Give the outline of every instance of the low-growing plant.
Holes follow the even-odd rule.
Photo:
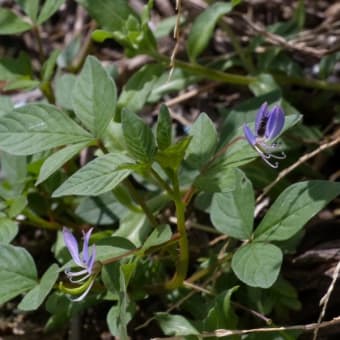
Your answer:
[[[100,7],[97,1],[79,0],[99,27],[91,35],[96,42],[112,39],[124,48],[126,56],[147,55],[153,60],[141,68],[118,90],[112,71],[74,41],[62,51],[47,53],[41,43],[42,26],[64,2],[47,0],[40,6],[38,1],[17,1],[26,17],[20,17],[9,9],[0,7],[0,34],[16,34],[26,31],[36,38],[41,68],[33,71],[27,54],[0,62],[0,75],[6,83],[7,90],[39,88],[45,98],[15,108],[6,97],[1,96],[0,139],[1,158],[0,277],[0,303],[23,296],[17,307],[23,311],[35,311],[44,303],[51,316],[46,325],[47,330],[57,329],[76,314],[96,304],[110,304],[106,319],[111,333],[121,339],[128,339],[128,325],[134,324],[132,332],[138,333],[135,320],[155,320],[164,334],[199,339],[201,334],[219,329],[235,329],[251,323],[235,312],[236,305],[266,314],[300,308],[295,288],[281,275],[283,255],[295,249],[305,224],[340,193],[340,184],[326,180],[312,179],[278,186],[265,213],[256,211],[255,193],[277,175],[280,162],[285,166],[299,157],[299,148],[285,136],[297,129],[309,130],[301,122],[302,115],[287,101],[279,83],[298,83],[295,77],[285,76],[277,79],[261,71],[248,76],[223,72],[219,65],[200,65],[199,58],[205,50],[221,17],[230,12],[239,1],[213,3],[194,20],[186,44],[189,62],[174,59],[172,77],[168,79],[170,59],[158,51],[157,40],[161,38],[161,28],[168,33],[176,21],[168,21],[153,31],[150,24],[151,0],[139,16],[130,7],[127,1],[103,0]],[[255,96],[242,102],[227,112],[221,108],[223,122],[218,129],[207,113],[200,113],[187,132],[176,132],[169,107],[163,104],[163,96],[200,81],[205,78],[251,88]],[[17,240],[31,226],[45,232],[44,241],[37,240],[38,250],[48,241],[53,254],[41,268],[39,251],[33,254]],[[241,62],[246,71],[253,67],[248,51],[241,50]],[[157,103],[157,122],[143,119]],[[166,307],[169,302],[179,305],[174,313]],[[318,88],[321,83],[316,80],[305,86]],[[263,177],[256,179],[255,169]],[[300,86],[308,81],[301,78]]]

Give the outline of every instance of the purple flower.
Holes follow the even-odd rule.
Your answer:
[[[82,295],[72,301],[80,301],[87,295],[91,288],[94,282],[95,277],[97,273],[94,271],[94,267],[96,255],[96,248],[93,244],[91,251],[91,255],[89,248],[89,241],[93,228],[86,232],[86,234],[83,230],[84,239],[83,244],[82,255],[79,250],[78,244],[76,239],[70,230],[65,227],[63,229],[63,236],[65,244],[72,258],[76,265],[83,269],[79,271],[71,271],[69,267],[65,271],[65,273],[70,281],[70,282],[82,284],[84,286],[85,290]]]
[[[284,159],[286,156],[282,151],[280,155],[272,153],[278,151],[277,143],[272,142],[280,133],[283,127],[285,122],[285,118],[283,110],[278,106],[274,106],[270,111],[266,102],[260,108],[256,116],[255,125],[255,136],[246,123],[243,127],[244,134],[248,142],[260,155],[265,162],[269,165],[274,168],[278,168],[278,162],[273,163],[268,160],[271,158],[280,159]]]

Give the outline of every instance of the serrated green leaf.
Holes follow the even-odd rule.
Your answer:
[[[20,294],[35,287],[37,283],[37,273],[35,264],[30,254],[23,248],[10,245],[0,244],[0,295],[0,305]]]
[[[21,301],[18,306],[19,309],[25,311],[32,311],[38,309],[45,299],[53,287],[59,275],[59,268],[57,264],[52,264],[49,268],[44,274],[40,280],[39,284],[27,293]]]
[[[211,220],[215,228],[221,232],[237,239],[244,240],[250,238],[253,230],[253,219],[255,204],[255,198],[251,182],[247,178],[240,170],[237,174],[237,182],[234,190],[227,192],[214,194],[211,207],[210,214]]]
[[[0,35],[5,35],[21,33],[31,29],[32,28],[30,24],[24,21],[19,17],[11,11],[5,8],[0,8]]]
[[[74,85],[72,96],[72,103],[75,113],[84,125],[97,137],[101,136],[114,116],[116,108],[116,87],[114,81],[96,58],[92,56],[87,57],[87,58],[84,66]]]
[[[60,7],[65,1],[66,0],[46,0],[43,5],[38,17],[37,22],[40,25],[50,18]]]
[[[0,243],[10,243],[18,233],[18,227],[17,223],[7,218],[0,218]]]
[[[69,145],[62,149],[56,152],[47,158],[44,162],[40,170],[38,180],[37,178],[36,185],[37,185],[44,181],[55,172],[68,161],[81,151],[82,149],[86,147],[88,143],[81,143],[73,144]]]
[[[154,137],[151,129],[143,120],[130,110],[125,109],[122,113],[122,127],[126,145],[128,150],[133,157],[140,161],[147,163],[151,162],[156,151],[156,147]]]
[[[95,159],[76,172],[61,185],[52,195],[54,197],[58,197],[67,195],[96,196],[109,191],[114,188],[129,175],[131,171],[126,169],[120,169],[120,166],[125,163],[131,162],[130,158],[121,153],[116,153],[112,152]]]
[[[158,152],[155,157],[155,160],[164,168],[168,168],[172,169],[176,171],[179,167],[184,158],[185,153],[189,145],[192,138],[193,137],[189,136],[183,138],[176,143],[163,150]]]
[[[159,150],[163,150],[170,146],[172,141],[172,122],[170,114],[169,109],[163,104],[160,109],[160,111],[158,117],[156,134],[157,136],[157,143]]]
[[[253,242],[239,248],[232,257],[232,268],[237,277],[243,282],[252,287],[268,288],[272,286],[278,277],[280,270],[283,256],[281,251],[277,246],[270,244],[259,242]]]
[[[64,113],[52,105],[44,104],[30,104],[16,110],[5,116],[0,118],[0,147],[10,153],[17,155],[27,155],[32,154],[67,144],[92,141],[91,135],[83,129]]]
[[[164,69],[164,67],[159,64],[149,64],[144,66],[136,72],[130,77],[128,81],[123,88],[118,100],[118,114],[115,118],[116,121],[120,121],[120,117],[119,113],[123,108],[128,109],[134,112],[137,112],[143,108],[146,102],[156,80],[161,74]]]
[[[194,168],[199,168],[209,161],[209,160],[215,152],[218,140],[216,129],[213,123],[210,119],[205,113],[201,113],[197,120],[194,123],[191,128],[189,134],[193,137],[187,149],[185,158],[187,163]]]
[[[225,15],[231,11],[233,7],[231,3],[216,2],[208,7],[208,8],[196,18],[193,24],[190,32],[188,38],[187,48],[188,54],[191,60],[195,60],[204,50],[207,46],[212,35],[217,22],[221,16]]]
[[[287,240],[301,230],[306,223],[328,203],[340,194],[340,183],[318,180],[307,181],[294,184],[289,187],[283,192],[279,196],[268,211],[258,227],[254,233],[256,240],[267,241],[274,241]]]

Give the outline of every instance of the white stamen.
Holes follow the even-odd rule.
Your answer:
[[[83,277],[79,279],[75,280],[71,277],[69,279],[70,282],[73,283],[79,283],[85,280],[91,276],[91,274],[88,274]]]

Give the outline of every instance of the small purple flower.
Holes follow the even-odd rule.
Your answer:
[[[255,125],[255,136],[246,123],[243,127],[244,134],[248,142],[259,154],[265,162],[269,165],[274,168],[278,168],[278,162],[272,163],[268,160],[271,158],[280,159],[284,159],[286,156],[282,151],[280,155],[272,153],[278,151],[277,143],[272,142],[280,133],[283,127],[285,122],[285,118],[283,110],[278,106],[274,106],[270,111],[266,102],[260,108],[256,116]]]
[[[76,265],[82,268],[80,271],[72,272],[69,267],[65,271],[65,273],[70,281],[70,282],[75,283],[84,284],[85,290],[82,295],[72,301],[79,301],[83,299],[88,293],[93,285],[96,274],[94,271],[94,267],[96,255],[96,248],[93,244],[91,251],[91,255],[89,249],[89,241],[93,228],[86,232],[86,234],[83,230],[84,240],[83,244],[82,255],[79,250],[78,244],[76,239],[70,230],[65,227],[63,229],[63,236],[65,244],[72,258]]]

